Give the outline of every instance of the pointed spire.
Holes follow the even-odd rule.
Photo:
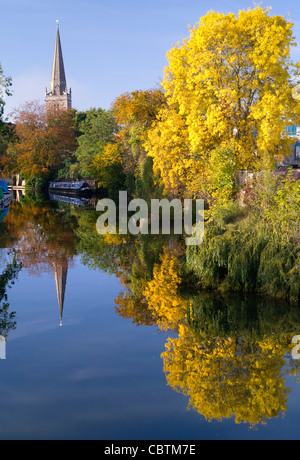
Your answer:
[[[57,96],[65,94],[67,90],[66,78],[65,73],[63,58],[59,29],[59,23],[57,19],[57,30],[55,47],[54,54],[52,72],[50,86],[50,93]]]
[[[62,326],[63,309],[64,305],[66,285],[67,281],[68,265],[68,258],[62,258],[64,259],[59,259],[53,262],[53,266],[55,282],[56,286],[57,297],[59,306],[60,314],[60,325]]]
[[[57,26],[56,39],[53,62],[50,86],[50,90],[48,94],[46,87],[45,101],[46,103],[46,110],[49,108],[58,107],[61,109],[72,109],[72,100],[71,89],[68,93],[64,66],[63,57],[59,29],[59,23],[57,19]]]

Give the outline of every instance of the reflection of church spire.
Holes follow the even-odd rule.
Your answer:
[[[62,319],[64,303],[67,277],[68,269],[68,258],[64,258],[62,259],[58,259],[54,262],[53,263],[54,274],[56,286],[57,296],[58,301],[59,305],[60,315],[60,325],[62,325]]]

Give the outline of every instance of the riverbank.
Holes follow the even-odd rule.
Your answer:
[[[215,289],[222,292],[235,291],[262,293],[274,297],[298,301],[300,297],[300,181],[292,180],[290,174],[279,183],[273,175],[269,173],[261,177],[248,193],[247,205],[241,206],[237,200],[230,201],[227,205],[215,210],[213,218],[206,223],[204,242],[199,246],[187,247],[186,262],[187,273],[196,277],[197,283],[202,289]]]

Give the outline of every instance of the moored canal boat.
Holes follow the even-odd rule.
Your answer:
[[[84,181],[66,181],[64,182],[50,182],[49,188],[49,192],[52,193],[56,192],[57,193],[61,194],[74,195],[89,195],[92,191],[88,183]]]

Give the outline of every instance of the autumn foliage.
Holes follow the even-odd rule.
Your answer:
[[[166,193],[180,193],[197,197],[211,178],[207,176],[207,166],[217,149],[231,149],[237,169],[259,169],[263,166],[273,167],[276,159],[290,153],[291,141],[285,133],[285,126],[300,122],[300,108],[298,102],[292,99],[292,77],[298,73],[298,64],[294,64],[290,58],[291,49],[295,44],[292,29],[293,24],[281,16],[271,15],[270,10],[257,6],[247,11],[240,11],[239,15],[208,12],[190,31],[190,35],[167,53],[168,65],[165,70],[162,84],[165,91],[168,105],[159,112],[157,121],[149,131],[146,150],[153,159],[155,172],[159,174]]]
[[[152,89],[148,90],[139,90],[128,93],[121,94],[112,104],[112,112],[119,127],[118,138],[123,150],[125,159],[124,166],[124,171],[133,173],[136,177],[138,175],[146,157],[146,152],[144,146],[147,137],[148,131],[157,117],[157,115],[162,106],[166,104],[164,92],[160,89]]]
[[[7,175],[22,173],[26,178],[30,178],[36,175],[43,175],[48,176],[50,172],[54,171],[60,167],[68,157],[72,156],[76,148],[76,143],[74,121],[74,112],[70,110],[69,111],[54,109],[45,111],[45,106],[36,101],[26,103],[14,112],[13,117],[15,128],[15,141],[10,143],[5,155],[1,159],[1,167]]]

